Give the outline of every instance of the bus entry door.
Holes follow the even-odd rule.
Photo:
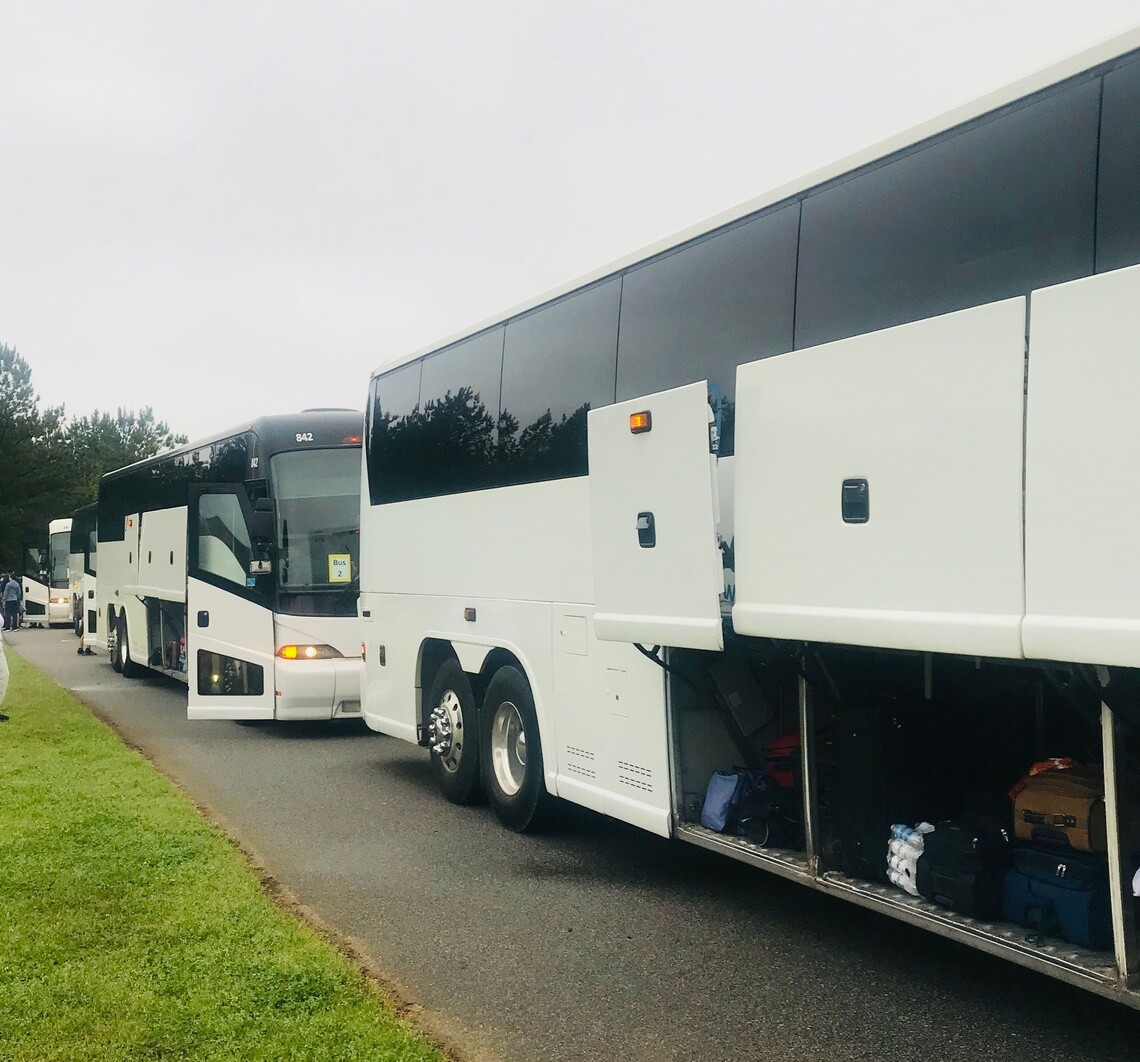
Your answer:
[[[254,535],[256,520],[243,485],[211,485],[198,488],[189,502],[187,525],[186,663],[188,684],[188,718],[193,719],[273,719],[275,702],[274,669],[275,651],[271,567],[260,535]]]
[[[596,636],[604,640],[686,648],[723,649],[723,637],[720,602],[724,584],[723,563],[717,533],[716,457],[713,448],[707,384],[702,382],[593,410],[588,415],[589,479]]]

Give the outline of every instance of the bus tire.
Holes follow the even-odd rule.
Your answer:
[[[546,789],[537,717],[529,684],[520,670],[512,666],[504,666],[495,673],[488,687],[481,717],[481,753],[485,787],[489,801],[502,824],[518,833],[539,829],[550,815],[555,799]]]
[[[127,620],[125,614],[121,614],[118,622],[116,642],[116,657],[119,665],[117,669],[126,678],[136,678],[141,672],[140,667],[131,659],[129,646]]]
[[[463,805],[477,802],[482,796],[479,762],[479,732],[476,704],[469,678],[456,660],[444,660],[436,672],[431,685],[427,703],[431,711],[428,721],[432,775],[441,793],[451,803]]]
[[[121,672],[121,663],[118,649],[120,633],[120,629],[119,624],[115,621],[113,612],[109,612],[108,620],[109,642],[109,657],[112,668],[116,672]]]

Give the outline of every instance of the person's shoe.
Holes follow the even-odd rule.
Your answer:
[[[0,712],[0,722],[9,721],[9,715]]]

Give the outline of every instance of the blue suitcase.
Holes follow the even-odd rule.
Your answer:
[[[1027,927],[1058,935],[1074,944],[1099,949],[1109,949],[1112,944],[1111,917],[1107,863],[1105,857],[1076,852],[1060,852],[1023,846],[1014,850],[1014,869],[1007,874],[1004,886],[1004,906],[1006,918]]]

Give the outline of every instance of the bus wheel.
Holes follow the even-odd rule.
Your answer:
[[[115,655],[118,663],[116,670],[120,671],[125,678],[134,678],[140,674],[140,667],[131,660],[129,647],[127,621],[125,615],[121,615],[117,626],[116,649]]]
[[[432,772],[439,790],[448,801],[457,804],[468,804],[477,801],[482,795],[480,781],[478,729],[474,697],[469,679],[456,660],[447,660],[438,669],[432,683],[427,703],[432,708],[428,721],[428,738],[430,743]]]
[[[109,657],[112,668],[116,672],[121,672],[121,662],[119,652],[120,630],[120,626],[117,622],[112,622],[114,613],[110,613],[108,620],[108,630],[111,632],[109,636]]]
[[[553,806],[554,799],[546,788],[537,719],[529,684],[518,668],[507,666],[497,671],[488,686],[482,718],[482,751],[487,794],[494,811],[505,826],[518,832],[527,832],[541,827]]]

